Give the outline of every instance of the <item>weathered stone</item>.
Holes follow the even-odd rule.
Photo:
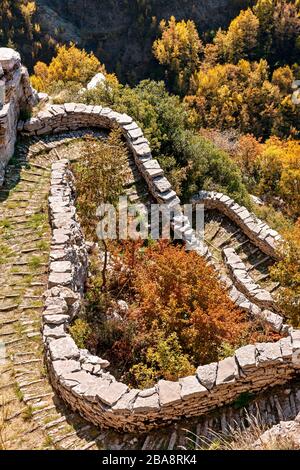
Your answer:
[[[73,276],[72,273],[59,273],[53,272],[51,273],[50,274],[48,283],[49,287],[49,288],[60,285],[63,286],[67,286],[71,285],[73,280]]]
[[[292,359],[294,367],[298,369],[299,367],[300,369],[300,330],[294,330],[291,335],[293,351],[293,355]]]
[[[256,365],[256,347],[253,345],[247,345],[236,350],[235,352],[235,356],[237,361],[243,372],[247,372],[247,370],[252,369],[257,366]]]
[[[44,313],[43,316],[43,320],[45,324],[58,325],[60,325],[68,323],[70,319],[69,315],[58,315],[52,314],[48,315]]]
[[[234,357],[229,357],[219,362],[216,382],[216,386],[225,384],[232,383],[238,378],[238,370],[236,362]]]
[[[283,324],[283,317],[269,310],[263,310],[261,315],[264,320],[271,326],[274,331],[279,332],[281,331]]]
[[[73,339],[69,336],[53,341],[49,344],[49,349],[51,357],[53,361],[61,359],[75,359],[79,358],[80,353]]]
[[[289,336],[280,340],[281,354],[284,360],[288,360],[292,359],[293,354],[293,350],[292,341],[290,336]]]
[[[108,387],[104,389],[99,391],[98,395],[101,401],[107,405],[112,406],[128,391],[128,387],[124,384],[119,382],[111,382]]]
[[[279,342],[275,343],[257,343],[256,346],[258,353],[258,360],[259,364],[264,365],[282,362],[282,358],[280,344]]]
[[[157,393],[153,393],[151,396],[145,397],[140,396],[140,393],[134,403],[133,407],[133,411],[136,413],[148,413],[155,412],[159,411],[160,408],[159,403],[159,397]]]
[[[58,261],[56,262],[51,262],[50,265],[50,271],[56,273],[71,273],[72,271],[72,265],[70,261]]]
[[[181,384],[181,396],[183,400],[188,400],[194,398],[199,398],[207,394],[207,389],[203,386],[200,383],[196,376],[190,376],[183,378],[179,379],[179,383]]]
[[[197,372],[196,374],[200,382],[206,389],[211,390],[215,384],[216,380],[218,367],[218,363],[212,363],[210,364],[198,367]]]
[[[66,331],[65,333],[64,325],[62,324],[56,325],[58,324],[46,324],[43,329],[43,334],[46,338],[47,337],[58,339],[66,336]]]
[[[68,306],[66,301],[62,298],[60,298],[56,296],[50,297],[50,292],[52,292],[48,290],[45,294],[46,299],[45,302],[45,307],[46,305],[48,311],[51,310],[59,311],[59,313],[64,313],[68,311]]]
[[[134,401],[140,391],[137,389],[131,389],[126,393],[113,405],[112,410],[118,413],[122,413],[127,414],[131,413],[133,406]]]
[[[64,376],[72,372],[77,372],[81,370],[81,368],[80,363],[74,360],[57,360],[52,363],[52,367],[55,373],[58,377]]]
[[[181,393],[180,395],[181,388],[180,384],[177,382],[173,382],[164,380],[160,380],[157,387],[158,389],[159,399],[161,407],[166,406],[173,406],[177,404],[181,401]]]

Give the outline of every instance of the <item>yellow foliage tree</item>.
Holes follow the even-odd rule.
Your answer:
[[[259,160],[259,167],[260,179],[259,190],[262,195],[278,196],[285,202],[286,210],[291,216],[300,217],[300,142],[295,140],[283,141],[274,137],[267,141],[263,147],[263,151]]]
[[[199,56],[203,49],[203,45],[200,39],[194,22],[190,20],[177,22],[173,15],[168,22],[162,20],[160,24],[160,28],[162,32],[162,37],[154,42],[153,47],[153,51],[154,55],[160,64],[166,65],[171,73],[171,77],[177,90],[184,93],[188,90],[190,76],[196,71],[199,65]]]
[[[281,283],[282,288],[279,294],[279,301],[282,308],[285,313],[295,327],[299,327],[300,323],[300,240],[300,220],[299,218],[294,227],[291,231],[285,233],[285,241],[280,248],[279,252],[281,259],[271,270],[271,274],[273,279]]]
[[[247,58],[251,58],[257,46],[258,33],[259,27],[259,20],[249,7],[247,10],[243,11],[231,22],[227,32],[219,30],[214,41],[220,50],[226,61],[237,63],[240,59]]]
[[[38,62],[34,68],[34,74],[31,78],[33,86],[39,91],[47,91],[53,83],[61,81],[65,83],[68,82],[76,82],[85,84],[99,71],[105,72],[105,68],[98,60],[93,53],[88,53],[84,50],[79,49],[72,42],[69,47],[65,45],[57,47],[57,55],[52,60],[48,67],[44,62]]]

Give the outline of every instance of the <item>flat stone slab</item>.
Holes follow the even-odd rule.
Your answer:
[[[159,402],[159,398],[158,393],[154,392],[153,394],[147,397],[142,397],[139,392],[139,394],[133,406],[133,411],[137,413],[157,412],[160,408]]]
[[[183,378],[179,379],[179,383],[181,384],[181,396],[183,400],[187,400],[193,398],[197,398],[203,396],[207,393],[207,389],[202,385],[200,383],[196,376],[190,376]]]
[[[181,387],[179,383],[178,382],[174,382],[163,380],[159,380],[157,388],[158,388],[159,400],[162,407],[165,406],[175,405],[181,402]]]
[[[129,414],[132,410],[134,401],[140,391],[137,389],[132,389],[127,392],[113,405],[112,410],[117,412],[120,413]]]
[[[233,357],[229,357],[219,362],[216,383],[217,386],[234,382],[238,376],[238,370],[236,362],[234,358]]]
[[[112,406],[128,391],[128,387],[124,384],[120,382],[112,382],[111,384],[110,382],[108,389],[106,389],[102,391],[100,390],[98,395],[101,401],[107,405]]]
[[[78,359],[80,355],[79,349],[77,347],[73,339],[69,335],[67,337],[52,341],[49,345],[49,349],[51,357],[53,361],[61,359]]]
[[[256,347],[253,345],[247,345],[236,350],[235,353],[236,360],[243,371],[246,371],[255,367],[256,367],[256,352],[257,354]]]
[[[281,353],[280,343],[278,342],[276,343],[257,343],[256,346],[258,353],[258,362],[261,364],[265,365],[273,363],[278,363],[283,361]]]
[[[57,360],[52,363],[52,367],[56,375],[59,377],[66,375],[72,372],[77,372],[81,370],[81,366],[79,362],[74,360]]]
[[[49,286],[49,288],[60,285],[63,286],[68,286],[72,284],[73,278],[72,273],[68,272],[69,273],[63,273],[65,272],[59,273],[54,272],[50,273],[48,284]]]
[[[72,265],[70,261],[57,261],[55,262],[51,262],[50,265],[50,271],[56,273],[71,273],[72,271]]]
[[[210,364],[198,367],[196,374],[200,382],[207,390],[211,390],[215,384],[217,375],[218,363],[215,362]]]

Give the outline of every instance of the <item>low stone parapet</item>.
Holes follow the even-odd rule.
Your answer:
[[[0,48],[0,186],[3,184],[6,164],[14,153],[14,149],[17,133],[17,125],[19,117],[21,111],[29,112],[34,104],[38,101],[37,95],[30,85],[27,69],[21,65],[20,55],[14,50],[7,48]]]
[[[67,161],[60,161],[52,165],[51,191],[49,200],[50,216],[52,227],[52,241],[50,259],[49,289],[45,295],[45,309],[43,313],[43,333],[48,369],[53,386],[73,410],[77,411],[86,419],[102,427],[109,427],[123,431],[141,432],[172,423],[178,419],[199,416],[227,404],[233,403],[243,393],[248,392],[255,393],[277,385],[286,383],[300,371],[300,331],[291,329],[288,336],[275,343],[260,343],[243,347],[237,350],[234,355],[216,363],[200,366],[194,375],[183,378],[176,382],[161,380],[150,389],[131,389],[125,384],[118,381],[109,372],[109,362],[78,348],[68,332],[70,321],[79,313],[83,294],[82,289],[87,271],[87,257],[83,237],[76,215],[73,184]]]
[[[275,259],[279,258],[276,249],[278,245],[282,240],[280,234],[276,231],[272,229],[264,222],[257,218],[254,214],[249,212],[246,207],[241,206],[228,196],[222,193],[211,191],[201,191],[190,200],[194,204],[202,203],[208,209],[216,209],[225,215],[239,226],[252,242],[255,245],[262,251],[269,256]]]

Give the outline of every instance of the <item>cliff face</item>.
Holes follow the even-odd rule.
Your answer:
[[[201,32],[210,31],[219,27],[225,27],[236,14],[250,2],[246,0],[63,0],[38,0],[38,18],[44,32],[48,33],[57,40],[63,42],[73,41],[82,47],[93,50],[110,71],[116,71],[120,78],[131,83],[149,76],[155,78],[159,77],[159,70],[152,56],[151,49],[152,44],[157,35],[159,22],[163,18],[168,19],[172,14],[178,19],[193,19]]]

